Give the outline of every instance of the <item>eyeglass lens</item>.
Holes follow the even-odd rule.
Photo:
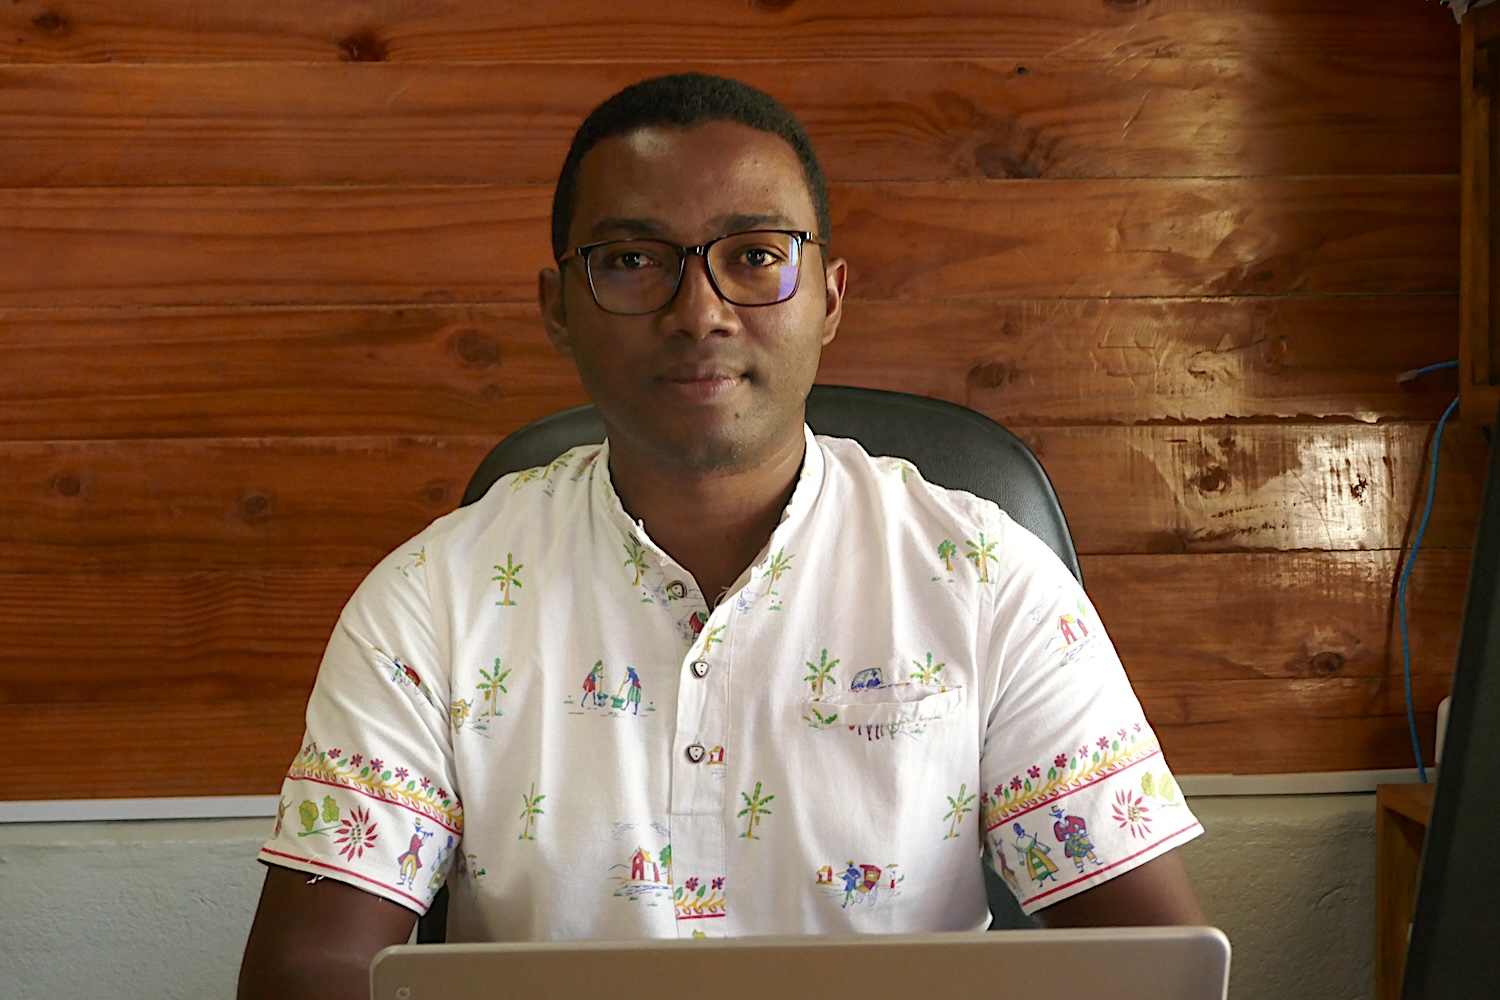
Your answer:
[[[646,239],[608,241],[589,250],[586,261],[593,292],[598,305],[607,311],[629,314],[651,313],[667,305],[676,292],[684,266],[679,247],[668,242]],[[799,278],[800,241],[796,236],[778,232],[749,232],[722,237],[709,245],[705,260],[719,295],[736,305],[768,305],[786,300],[795,293]]]

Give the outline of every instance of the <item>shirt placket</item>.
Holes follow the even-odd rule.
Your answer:
[[[724,936],[727,922],[726,845],[725,821],[729,732],[729,643],[717,639],[728,629],[717,629],[728,619],[721,609],[707,623],[680,663],[676,728],[672,752],[669,826],[672,846],[672,876],[678,937]]]

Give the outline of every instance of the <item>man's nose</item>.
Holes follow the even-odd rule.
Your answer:
[[[738,328],[739,320],[732,306],[718,292],[711,279],[706,258],[700,254],[689,254],[684,262],[682,276],[676,294],[663,313],[662,319],[666,332],[687,334],[695,339],[702,339],[712,335],[729,333]]]

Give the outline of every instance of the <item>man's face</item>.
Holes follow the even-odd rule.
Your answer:
[[[823,248],[805,244],[797,293],[785,302],[761,306],[732,306],[714,291],[701,256],[689,256],[676,297],[653,314],[624,316],[603,312],[592,298],[581,259],[569,259],[561,274],[548,269],[540,275],[540,299],[549,334],[559,352],[574,358],[585,388],[608,425],[612,449],[623,455],[688,472],[715,472],[749,468],[800,447],[805,398],[813,382],[822,348],[836,334],[846,273],[843,261],[825,261]],[[581,161],[578,202],[569,232],[569,246],[630,237],[647,237],[698,246],[723,234],[754,229],[806,230],[822,237],[800,163],[793,149],[777,136],[731,122],[710,122],[688,128],[645,128],[600,142]]]

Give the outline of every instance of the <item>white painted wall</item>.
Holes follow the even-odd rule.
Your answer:
[[[262,879],[262,868],[252,859],[270,820],[196,820],[0,825],[0,996],[10,1000],[57,1000],[61,998],[203,1000],[232,997],[238,965]],[[1225,931],[1233,945],[1231,1000],[1365,1000],[1372,994],[1374,831],[1374,796],[1367,794],[1196,797],[1192,805],[1208,832],[1181,849],[1210,920]]]

